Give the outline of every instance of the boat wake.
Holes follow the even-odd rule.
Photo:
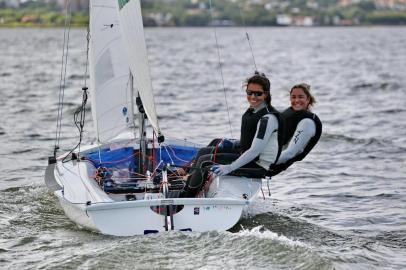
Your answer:
[[[254,237],[260,239],[267,239],[275,241],[279,243],[280,244],[292,247],[301,247],[311,249],[311,246],[299,240],[293,240],[281,234],[276,233],[271,231],[267,229],[262,225],[249,229],[244,228],[235,234],[242,237]]]

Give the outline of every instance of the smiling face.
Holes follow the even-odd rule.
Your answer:
[[[306,95],[303,89],[299,88],[293,88],[290,94],[291,107],[296,111],[305,110],[307,110],[310,102],[310,98]]]
[[[252,108],[254,108],[258,106],[265,101],[268,95],[265,91],[264,93],[263,87],[261,85],[254,83],[249,83],[247,86],[246,90],[247,94],[247,100]]]

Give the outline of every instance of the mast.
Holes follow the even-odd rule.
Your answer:
[[[147,168],[146,159],[147,146],[146,133],[146,117],[145,110],[143,106],[142,101],[137,90],[136,104],[134,104],[134,77],[130,69],[129,74],[130,89],[131,97],[131,108],[134,113],[135,106],[133,105],[137,105],[138,113],[133,115],[133,119],[138,118],[138,137],[140,138],[139,145],[140,154],[137,156],[139,157],[138,164],[138,172],[143,175],[145,172],[144,168]],[[135,128],[135,124],[133,121],[134,133],[134,138],[137,138],[136,130]]]
[[[130,93],[130,105],[132,116],[132,127],[134,134],[134,139],[136,139],[137,138],[135,120],[138,116],[139,115],[135,113],[135,109],[134,94],[134,78],[131,72],[131,70],[129,70],[129,75]]]
[[[139,150],[140,148],[139,160],[138,164],[139,168],[139,174],[143,174],[147,171],[143,168],[148,168],[147,164],[146,153],[147,149],[146,130],[145,128],[146,124],[146,116],[145,109],[144,109],[140,95],[139,96],[139,92],[138,95],[136,99],[136,104],[138,108],[139,113],[138,116],[139,135],[140,141],[140,145]]]

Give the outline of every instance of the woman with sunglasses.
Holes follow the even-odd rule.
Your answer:
[[[282,113],[284,121],[284,148],[277,162],[273,167],[270,175],[275,175],[286,169],[294,163],[294,162],[302,160],[312,149],[318,141],[322,132],[322,124],[318,116],[310,111],[310,108],[317,102],[310,91],[310,85],[303,83],[292,86],[290,93],[290,98],[291,106]]]
[[[206,168],[210,167],[213,172],[218,175],[226,175],[242,167],[245,168],[250,177],[260,178],[264,177],[268,172],[270,167],[274,165],[280,154],[283,141],[281,129],[281,120],[280,113],[271,106],[270,82],[264,74],[260,74],[256,71],[255,75],[249,78],[246,83],[246,91],[249,107],[242,117],[240,140],[238,146],[228,148],[215,146],[202,148],[196,159],[197,161],[194,166],[201,169],[192,169],[193,173],[189,177],[185,187],[180,196],[183,197],[195,197],[197,193],[201,190],[207,172]]]

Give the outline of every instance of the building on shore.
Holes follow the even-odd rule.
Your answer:
[[[276,19],[277,25],[284,26],[313,26],[314,24],[314,18],[310,16],[293,16],[285,14],[280,14],[279,16],[278,14]]]

